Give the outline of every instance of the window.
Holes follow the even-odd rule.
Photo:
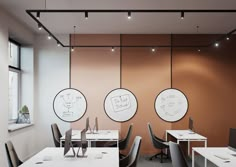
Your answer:
[[[9,81],[9,110],[8,119],[10,123],[16,122],[18,115],[20,100],[20,81],[21,77],[20,58],[20,45],[16,42],[12,40],[9,40]]]

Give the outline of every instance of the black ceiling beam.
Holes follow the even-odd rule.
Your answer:
[[[227,9],[208,9],[200,10],[196,9],[192,10],[186,9],[172,9],[158,10],[148,9],[146,10],[138,9],[114,10],[101,10],[103,9],[97,10],[92,9],[84,10],[74,10],[54,9],[50,10],[46,9],[35,9],[31,10],[26,10],[26,11],[32,19],[38,23],[38,25],[41,25],[44,30],[58,43],[63,47],[161,47],[190,47],[195,48],[193,47],[201,48],[208,47],[213,45],[217,42],[219,42],[233,34],[236,30],[236,29],[233,30],[215,40],[211,43],[207,45],[198,46],[196,45],[170,45],[142,46],[138,45],[132,46],[126,46],[122,45],[122,46],[101,45],[93,46],[95,45],[85,45],[87,46],[79,45],[65,45],[48,29],[43,24],[40,20],[35,17],[32,13],[82,13],[123,13],[127,12],[140,13],[178,13],[182,12],[187,13],[236,13],[236,9],[225,10]]]

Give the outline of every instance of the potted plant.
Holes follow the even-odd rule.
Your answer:
[[[20,109],[19,113],[17,123],[30,123],[30,115],[28,107],[25,105]]]

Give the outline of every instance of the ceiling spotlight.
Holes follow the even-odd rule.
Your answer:
[[[60,47],[62,45],[58,42],[57,41],[57,46]]]
[[[226,39],[227,40],[231,39],[227,36]]]
[[[131,12],[128,12],[128,19],[131,19]]]
[[[85,12],[85,19],[88,19],[88,12]]]
[[[114,46],[113,48],[112,46],[111,51],[114,52],[115,50]]]
[[[74,51],[74,47],[71,47],[71,51],[73,52]]]
[[[38,29],[41,30],[42,30],[42,25],[40,24],[38,24]]]
[[[154,48],[152,48],[151,51],[154,52],[157,50]]]
[[[215,47],[218,47],[219,45],[219,43],[217,41],[215,44]]]
[[[181,15],[181,19],[184,19],[184,12],[182,10]]]
[[[200,48],[199,50],[198,48],[198,52],[201,52]]]
[[[36,14],[36,18],[39,19],[40,19],[40,12],[37,12]]]
[[[48,40],[50,40],[52,38],[51,35],[48,35]]]

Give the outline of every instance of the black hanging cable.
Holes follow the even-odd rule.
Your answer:
[[[199,32],[199,25],[196,26],[197,30],[197,35]],[[202,51],[201,50],[200,46],[198,49],[198,52]]]
[[[73,43],[75,46],[75,30],[76,26],[74,26],[74,34],[73,41],[74,39]]]
[[[73,39],[73,43],[71,49],[72,53],[74,51],[75,39],[75,30],[76,26],[74,26],[74,30]]]
[[[69,88],[71,88],[71,52],[69,47]],[[71,35],[70,33],[69,40],[70,46],[71,44]]]

